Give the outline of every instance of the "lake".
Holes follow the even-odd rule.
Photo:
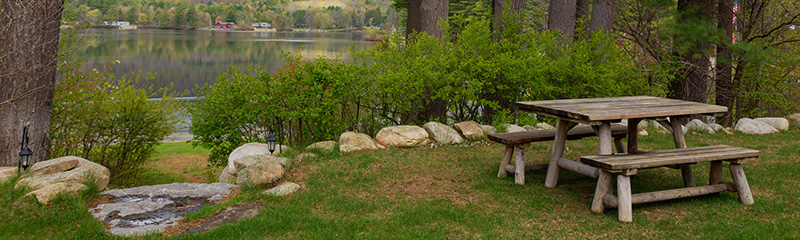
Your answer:
[[[172,82],[176,91],[181,92],[185,90],[192,91],[195,85],[214,84],[219,74],[231,67],[237,67],[243,70],[252,67],[275,71],[284,64],[283,57],[284,52],[300,51],[305,59],[312,59],[318,56],[334,57],[354,45],[362,48],[371,46],[376,43],[363,41],[364,33],[356,32],[300,32],[224,31],[199,30],[195,31],[167,30],[117,30],[89,29],[83,31],[81,35],[86,41],[76,49],[76,54],[81,57],[84,63],[84,69],[100,69],[111,61],[120,60],[119,64],[115,65],[114,70],[118,77],[140,71],[156,73],[155,79],[147,83],[157,88],[168,86]],[[196,96],[194,92],[190,92],[187,96]]]

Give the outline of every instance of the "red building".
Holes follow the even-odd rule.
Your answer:
[[[229,22],[225,22],[217,21],[215,24],[215,28],[220,29],[231,29],[236,27],[235,23]]]

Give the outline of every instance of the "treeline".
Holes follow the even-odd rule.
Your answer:
[[[305,2],[294,2],[287,0],[239,0],[235,1],[169,0],[66,0],[63,15],[65,20],[80,24],[105,25],[106,23],[124,21],[134,25],[163,28],[186,29],[213,27],[216,22],[233,22],[240,28],[251,28],[251,23],[268,23],[276,29],[306,28],[325,29],[374,27],[391,28],[399,26],[400,18],[398,12],[379,1],[362,0],[356,1],[337,1],[332,5],[324,5],[324,2],[313,4],[302,4]]]

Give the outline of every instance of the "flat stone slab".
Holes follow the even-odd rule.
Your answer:
[[[178,234],[194,234],[206,232],[212,230],[217,227],[224,224],[238,221],[244,219],[250,218],[258,214],[261,207],[261,202],[249,202],[239,204],[225,208],[205,219],[199,225],[194,225]]]
[[[100,194],[110,196],[112,203],[100,204],[89,210],[95,218],[108,224],[110,228],[108,232],[113,235],[120,236],[132,236],[163,232],[165,228],[179,224],[178,220],[182,219],[185,214],[197,211],[204,206],[223,199],[225,195],[229,195],[236,185],[221,183],[202,184],[198,183],[174,183],[168,184],[109,190]]]

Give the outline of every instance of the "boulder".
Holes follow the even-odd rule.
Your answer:
[[[267,144],[259,143],[247,143],[237,148],[229,154],[228,163],[225,171],[232,176],[236,174],[243,169],[259,161],[265,161],[279,164],[286,168],[289,163],[289,159],[270,154],[269,149]],[[279,153],[281,149],[276,146],[275,153]],[[282,149],[286,150],[287,146]]]
[[[36,198],[38,202],[44,204],[48,204],[60,194],[77,194],[81,191],[85,191],[88,187],[83,184],[77,183],[63,182],[52,184],[31,192],[25,195],[25,197],[32,196]]]
[[[524,125],[523,128],[527,131],[534,131],[538,130],[537,128],[529,125]]]
[[[254,156],[244,157],[238,158],[233,161],[234,165],[237,170],[237,174],[243,170],[247,168],[256,163],[263,162],[279,164],[284,168],[289,168],[291,160],[287,158],[281,157],[277,157],[269,155],[262,155],[258,156]]]
[[[340,135],[339,140],[339,150],[344,153],[357,151],[368,150],[379,150],[387,148],[380,144],[375,141],[368,135],[361,133],[357,133],[349,131]]]
[[[788,116],[787,115],[787,119],[791,121],[792,124],[797,127],[800,127],[800,113],[795,113]]]
[[[225,183],[230,183],[234,182],[235,178],[234,179],[235,175],[233,174],[232,174],[225,170],[223,170],[219,177],[218,182]]]
[[[254,187],[264,187],[268,185],[276,182],[282,178],[284,173],[284,168],[279,164],[268,162],[258,162],[240,171],[237,175],[237,185],[241,186]]]
[[[36,164],[50,165],[49,161],[67,162],[71,162],[73,159],[78,161],[77,166],[67,171],[35,176],[26,175],[26,177],[20,178],[14,188],[28,187],[33,191],[44,188],[57,183],[67,183],[82,184],[90,179],[93,179],[96,187],[101,190],[107,188],[110,178],[110,171],[105,167],[96,163],[74,156],[68,156],[41,162]],[[56,168],[48,168],[52,169]]]
[[[730,131],[721,125],[714,123],[713,124],[709,124],[709,127],[715,131],[715,132],[719,133],[732,134]]]
[[[649,136],[649,134],[646,129],[640,129],[638,133],[638,136],[644,137]]]
[[[467,121],[454,124],[454,128],[466,139],[471,141],[475,141],[484,139],[485,135],[480,125],[473,121]]]
[[[18,169],[17,167],[0,167],[0,183],[4,182],[13,177],[16,176]]]
[[[318,156],[317,154],[309,152],[304,152],[306,153],[301,153],[296,156],[295,157],[295,161],[296,163],[300,163],[304,160],[312,158],[317,158]]]
[[[763,122],[768,124],[772,126],[780,131],[785,131],[789,129],[789,121],[785,118],[756,118],[752,120]]]
[[[538,123],[534,126],[538,129],[555,129],[555,127],[553,127],[553,126],[543,122],[539,122],[541,123]]]
[[[72,169],[78,166],[79,161],[74,158],[58,158],[52,160],[35,163],[30,170],[32,176],[39,176],[61,172],[67,171]]]
[[[261,193],[265,195],[278,196],[285,196],[293,193],[300,189],[300,187],[298,184],[290,182],[284,182],[270,189],[263,192]]]
[[[479,125],[485,134],[493,134],[497,132],[497,130],[494,126],[488,125]]]
[[[701,132],[713,134],[717,133],[710,127],[710,126],[698,119],[692,119],[685,127],[689,130],[697,132]]]
[[[444,145],[459,144],[464,142],[464,138],[453,128],[447,125],[436,122],[429,122],[423,125],[423,129],[428,133],[430,138],[437,142],[439,144]]]
[[[314,143],[308,146],[305,150],[308,151],[312,149],[319,149],[325,151],[332,152],[336,150],[335,148],[336,142],[337,141],[323,141]]]
[[[519,132],[528,131],[524,128],[513,124],[503,124],[503,128],[504,126],[506,128],[506,132],[511,133],[515,132]]]
[[[430,142],[429,135],[423,128],[416,126],[402,125],[398,126],[386,127],[380,130],[376,135],[375,140],[387,146],[403,148],[414,147],[429,144]]]
[[[748,118],[743,118],[738,120],[734,130],[747,134],[763,134],[778,133],[779,130],[768,124],[760,121],[756,121],[752,119]]]

